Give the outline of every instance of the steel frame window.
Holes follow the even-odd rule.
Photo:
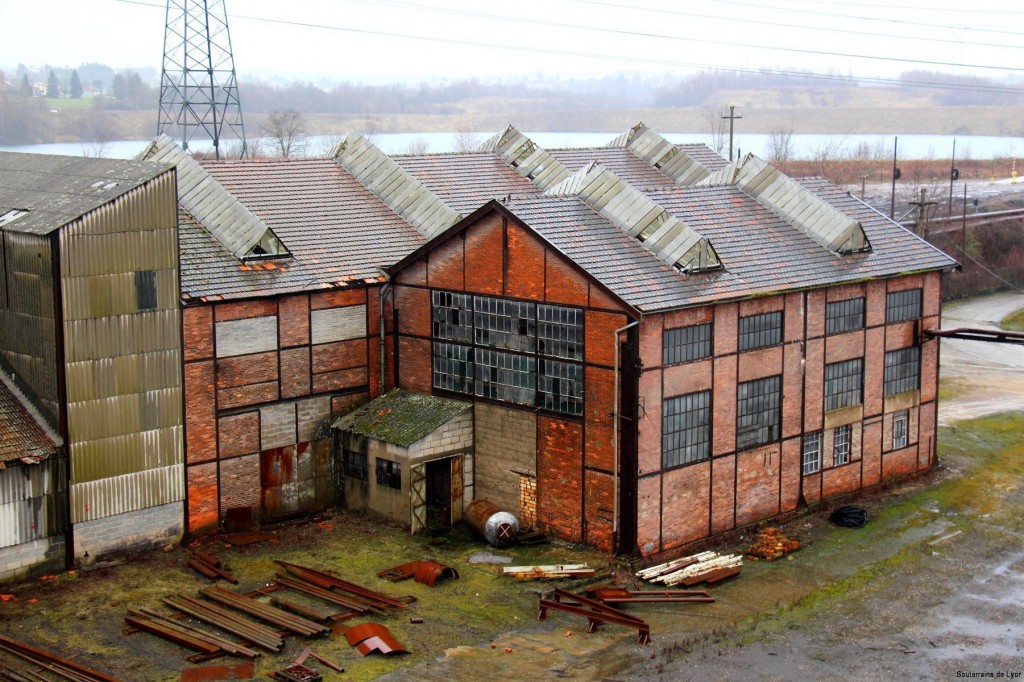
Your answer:
[[[739,322],[739,351],[749,350],[776,345],[782,342],[782,311],[777,311],[752,316],[740,317]]]
[[[367,454],[358,452],[347,449],[343,449],[344,461],[344,474],[348,477],[364,481],[368,480],[367,461]]]
[[[918,288],[887,293],[886,302],[886,322],[889,324],[914,319],[921,317],[922,307],[922,290]]]
[[[865,324],[865,299],[861,297],[828,303],[826,307],[826,334],[830,335],[863,329]]]
[[[857,358],[849,360],[825,365],[824,410],[828,411],[861,403],[863,391],[863,358]]]
[[[711,390],[703,391],[665,399],[662,404],[663,409],[662,426],[662,464],[664,470],[708,459],[710,455],[711,433]]]
[[[737,413],[736,446],[738,450],[777,441],[780,436],[781,406],[781,376],[777,375],[765,378],[737,384]]]
[[[376,474],[376,480],[378,485],[395,489],[401,489],[401,474],[402,466],[400,462],[383,459],[378,457],[375,464]]]
[[[918,389],[920,378],[920,346],[913,346],[907,348],[886,352],[884,362],[885,366],[884,373],[884,395],[889,396]]]
[[[682,363],[707,358],[712,355],[712,323],[704,323],[685,327],[668,329],[663,331],[663,361],[665,365]]]
[[[852,427],[848,424],[835,427],[833,437],[833,465],[837,466],[849,463],[851,452],[851,437]]]
[[[822,431],[816,431],[814,432],[806,433],[803,438],[802,459],[802,471],[803,475],[807,475],[816,473],[820,471],[821,467]]]
[[[894,450],[906,447],[908,444],[909,418],[909,410],[903,410],[894,413],[892,427],[892,447]]]
[[[492,297],[432,290],[433,386],[439,389],[577,415],[583,412],[583,370],[582,361],[584,336],[583,309]]]
[[[158,308],[158,296],[155,270],[146,270],[144,271],[136,271],[134,275],[136,290],[136,297],[137,309],[141,312],[155,310]]]

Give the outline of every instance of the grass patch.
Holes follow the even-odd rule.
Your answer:
[[[1000,326],[1003,330],[1019,332],[1024,332],[1024,309],[1021,309],[1007,316],[1000,322]]]

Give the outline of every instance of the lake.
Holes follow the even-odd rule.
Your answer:
[[[898,155],[901,159],[949,158],[955,138],[957,158],[990,159],[1000,157],[1014,157],[1024,150],[1024,137],[994,136],[900,135]],[[856,150],[878,159],[892,157],[894,135],[793,134],[791,140],[793,158],[817,158],[827,150],[834,157],[848,156]],[[438,133],[397,133],[375,134],[372,140],[388,154],[408,153],[412,145],[433,152],[449,152],[455,149],[457,134],[453,132]],[[530,132],[524,133],[542,147],[550,149],[568,147],[602,146],[614,139],[621,131],[602,133],[550,132]],[[87,143],[64,143],[29,145],[0,145],[0,151],[10,151],[78,156],[95,156],[95,149]],[[769,134],[735,134],[734,145],[737,153],[751,152],[763,158],[769,158],[770,140]],[[112,141],[101,150],[103,155],[112,158],[132,158],[148,144],[148,140]],[[704,143],[714,148],[712,136],[705,133],[661,133],[669,140],[678,143]],[[315,156],[324,154],[340,136],[312,136],[308,139],[307,154]],[[476,133],[474,138],[482,142],[495,133]],[[193,142],[192,149],[203,149],[202,145]]]

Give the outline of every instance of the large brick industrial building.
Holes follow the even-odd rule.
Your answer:
[[[731,163],[701,145],[674,145],[640,123],[604,147],[546,151],[510,126],[475,152],[389,157],[358,135],[347,136],[326,158],[198,163],[163,137],[150,146],[143,158],[175,165],[178,177],[186,527],[192,533],[375,500],[419,529],[442,489],[461,505],[482,497],[563,538],[625,553],[657,554],[730,529],[929,467],[934,463],[938,342],[920,333],[938,326],[940,274],[955,262],[844,191],[821,179],[793,180],[752,156]],[[401,432],[385,422],[397,400],[393,387],[436,399],[411,405],[444,405],[454,421],[421,420],[421,429]],[[364,419],[335,420],[377,398]]]

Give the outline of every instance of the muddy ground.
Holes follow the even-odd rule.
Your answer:
[[[311,522],[277,527],[262,543],[234,548],[212,537],[197,547],[220,556],[246,589],[260,588],[274,575],[274,558],[323,568],[381,591],[418,598],[408,609],[381,620],[412,653],[406,656],[361,658],[341,637],[289,641],[283,653],[257,660],[258,677],[293,660],[305,645],[348,669],[344,676],[325,671],[325,679],[466,680],[603,679],[607,680],[748,679],[957,679],[957,671],[1011,675],[1024,672],[1024,412],[1019,382],[1023,349],[943,341],[939,468],[925,477],[856,501],[867,509],[871,523],[857,531],[828,525],[826,510],[792,519],[783,529],[805,545],[787,561],[746,563],[742,577],[713,589],[715,604],[631,606],[651,624],[652,643],[640,647],[632,631],[608,625],[589,635],[580,618],[557,612],[541,623],[536,620],[536,599],[549,585],[514,582],[500,574],[500,566],[468,563],[469,556],[483,548],[461,528],[445,535],[409,537],[400,529],[339,512]],[[185,568],[187,546],[134,559],[128,563],[1,588],[18,600],[0,602],[0,632],[114,674],[126,681],[177,680],[188,664],[186,651],[143,633],[122,635],[125,609],[142,605],[159,609],[161,596],[177,592],[193,593],[210,582]],[[628,582],[632,568],[583,549],[559,544],[495,552],[522,564],[584,562]],[[375,577],[377,570],[418,558],[432,558],[456,567],[463,577],[429,588],[410,581],[394,584]],[[945,315],[950,327],[987,320],[992,323],[1024,305],[1024,295],[984,298],[951,308]],[[736,535],[720,543],[722,551],[742,551],[752,539]]]

